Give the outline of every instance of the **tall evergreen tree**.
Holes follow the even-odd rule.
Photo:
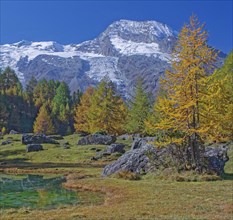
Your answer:
[[[50,108],[52,104],[51,104],[54,97],[56,93],[56,90],[59,85],[54,80],[50,80],[48,81],[44,79],[39,81],[34,90],[33,95],[34,102],[36,107],[39,108],[45,103],[47,102]]]
[[[137,133],[141,134],[145,132],[145,121],[147,118],[150,111],[150,105],[148,97],[148,94],[143,91],[142,81],[143,80],[139,79],[136,86],[135,93],[135,97],[131,101],[128,114],[127,125],[126,127],[129,132],[132,133]]]
[[[160,120],[156,126],[158,130],[167,131],[166,135],[173,132],[183,134],[176,137],[167,135],[161,144],[165,144],[172,142],[183,143],[186,148],[191,147],[191,156],[188,161],[194,168],[201,169],[200,147],[198,139],[207,131],[206,127],[201,123],[203,115],[202,114],[202,101],[205,93],[207,74],[212,71],[214,62],[217,54],[207,44],[207,32],[203,30],[203,25],[200,25],[196,17],[192,16],[189,24],[184,26],[179,35],[179,38],[174,53],[174,58],[172,64],[172,70],[166,72],[165,77],[161,82],[163,89],[167,91],[167,95],[164,97],[159,97],[157,103],[157,107],[160,113]]]
[[[70,124],[71,120],[70,121],[71,116],[71,112],[70,105],[71,101],[70,92],[68,85],[62,81],[56,90],[56,93],[52,101],[52,112],[54,119],[56,122],[56,126],[58,133],[63,134],[63,135],[67,133],[67,130]]]
[[[28,82],[26,86],[26,92],[28,95],[28,96],[32,97],[36,86],[37,86],[38,82],[34,76],[32,76],[30,80]]]
[[[13,70],[9,67],[7,67],[0,75],[0,91],[4,92],[4,94],[7,90],[11,89],[13,90],[15,88],[19,89],[22,88],[21,84],[17,76],[14,71],[15,70]],[[17,89],[16,91],[18,91]]]

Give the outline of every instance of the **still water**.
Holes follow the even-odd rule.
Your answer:
[[[35,209],[50,209],[70,205],[79,205],[83,204],[87,205],[95,203],[100,203],[103,199],[103,195],[91,192],[80,192],[64,189],[61,184],[66,180],[62,177],[51,177],[44,175],[12,175],[0,174],[0,209],[16,208],[20,208],[25,207]]]

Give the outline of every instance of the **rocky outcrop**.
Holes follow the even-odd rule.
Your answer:
[[[107,135],[95,134],[91,134],[93,135],[89,135],[84,137],[78,141],[78,145],[95,145],[93,144],[98,145],[109,145],[115,142],[116,141],[116,137],[114,136]]]
[[[42,145],[38,144],[28,144],[26,147],[26,152],[29,152],[42,151],[43,149]]]
[[[173,144],[163,148],[156,148],[152,145],[148,144],[145,139],[139,139],[134,141],[131,147],[131,150],[122,155],[118,160],[113,163],[106,166],[103,171],[102,175],[107,176],[116,173],[120,171],[128,171],[136,173],[140,173],[159,170],[164,170],[168,168],[174,167],[180,170],[187,170],[192,169],[192,167],[188,167],[186,159],[186,153],[188,152],[183,150],[185,149]],[[225,145],[221,146],[217,145],[217,146],[206,147],[203,153],[202,158],[204,158],[203,172],[205,172],[219,175],[223,173],[225,164],[229,159],[227,155],[227,148]],[[190,150],[188,147],[188,151]]]
[[[58,144],[58,142],[51,138],[50,138],[43,134],[24,134],[22,137],[22,143],[25,144],[40,144],[45,143],[54,144]]]

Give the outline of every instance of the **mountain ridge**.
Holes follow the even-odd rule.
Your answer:
[[[93,40],[85,41],[79,44],[73,44],[63,45],[54,41],[38,42],[32,42],[24,40],[16,43],[10,44],[0,45],[0,67],[4,68],[7,66],[13,67],[24,86],[33,74],[38,80],[43,78],[63,81],[67,82],[72,92],[78,89],[85,90],[89,85],[96,86],[105,76],[114,82],[122,95],[127,96],[132,93],[134,85],[139,77],[143,79],[143,84],[146,91],[156,94],[159,79],[166,69],[170,68],[171,64],[171,53],[177,39],[177,32],[172,29],[167,25],[156,21],[133,21],[122,19],[111,24]],[[220,60],[219,66],[222,61]]]

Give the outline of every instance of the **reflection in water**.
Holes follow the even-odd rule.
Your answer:
[[[74,191],[68,190],[61,187],[61,183],[65,180],[61,177],[51,178],[45,178],[45,176],[37,175],[8,175],[0,174],[0,209],[13,208],[17,208],[26,207],[44,209],[49,209],[57,207],[66,204],[71,205],[75,205],[79,203],[78,197],[78,193]]]

